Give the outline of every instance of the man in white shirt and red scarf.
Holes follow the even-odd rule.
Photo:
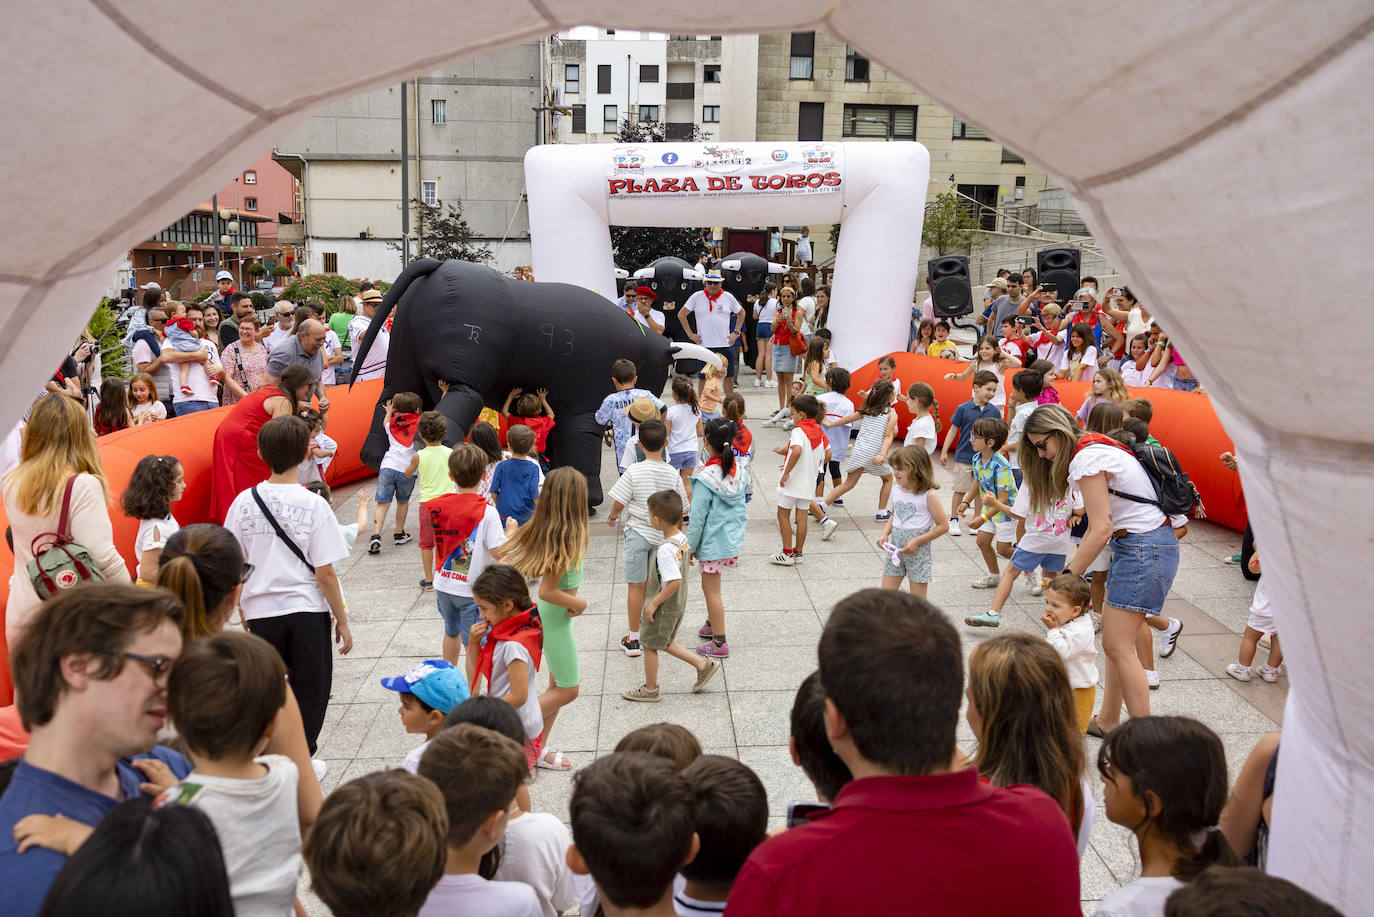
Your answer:
[[[739,334],[737,328],[743,321],[742,307],[731,293],[723,290],[723,279],[719,271],[713,270],[706,274],[703,290],[691,295],[682,308],[682,322],[691,340],[722,356],[725,367],[724,391],[727,395],[733,392]]]

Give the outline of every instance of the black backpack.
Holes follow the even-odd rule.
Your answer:
[[[1151,499],[1109,488],[1110,493],[1127,500],[1156,506],[1167,515],[1180,515],[1193,514],[1195,518],[1205,518],[1205,511],[1200,495],[1173,453],[1163,446],[1138,442],[1129,447],[1109,437],[1098,434],[1087,434],[1080,441],[1078,449],[1093,443],[1109,444],[1129,451],[1140,463],[1152,482],[1157,499]]]

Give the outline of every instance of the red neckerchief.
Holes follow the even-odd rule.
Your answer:
[[[723,288],[713,298],[710,293],[703,289],[703,292],[708,301],[708,312],[713,312],[714,304],[724,292]]]
[[[801,430],[805,433],[812,448],[817,448],[824,442],[825,436],[821,429],[819,424],[813,419],[806,419],[797,424],[797,429]]]
[[[537,607],[533,605],[524,611],[502,621],[488,631],[486,644],[480,650],[473,680],[470,687],[474,692],[484,676],[489,686],[494,660],[497,641],[512,641],[521,644],[529,653],[535,669],[539,670],[542,647],[542,624]]]
[[[408,447],[413,444],[420,414],[407,412],[392,412],[389,429],[393,438],[403,446]]]
[[[742,422],[738,424],[736,436],[732,442],[732,447],[736,455],[740,457],[744,457],[748,455],[752,445],[752,434]]]
[[[463,582],[468,582],[474,536],[485,515],[487,503],[483,495],[473,494],[448,494],[426,502],[422,511],[428,511],[432,530],[435,538],[436,566],[441,575],[451,575]]]
[[[1113,446],[1126,452],[1134,456],[1134,452],[1128,447],[1122,443],[1108,436],[1097,433],[1086,433],[1080,439],[1074,450],[1075,456],[1085,448],[1090,445],[1097,444]]]
[[[726,475],[723,469],[723,464],[720,455],[714,455],[703,465],[703,470],[707,467],[714,465],[722,469],[722,475]],[[728,476],[734,477],[739,467],[738,463],[733,465]]]

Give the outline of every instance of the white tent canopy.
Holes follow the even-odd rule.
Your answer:
[[[1374,141],[1374,14],[1367,0],[1330,0],[1317,4],[1166,0],[1145,4],[802,0],[783,5],[645,0],[630,7],[605,0],[514,0],[504,3],[415,0],[401,8],[356,0],[240,3],[209,16],[201,6],[162,0],[54,0],[9,5],[4,42],[8,76],[0,87],[10,132],[2,154],[5,200],[0,278],[0,413],[11,423],[61,358],[127,247],[173,222],[329,99],[400,80],[457,58],[585,22],[675,32],[771,32],[826,28],[1052,172],[1080,202],[1089,225],[1153,311],[1168,325],[1207,388],[1243,459],[1242,473],[1292,671],[1270,866],[1352,913],[1374,898],[1374,831],[1368,830],[1374,786],[1374,694],[1361,690],[1374,624],[1366,609],[1374,533],[1374,429],[1361,335],[1345,333],[1346,295],[1359,307],[1372,230],[1354,195]],[[1014,46],[995,60],[969,51],[980,36]]]

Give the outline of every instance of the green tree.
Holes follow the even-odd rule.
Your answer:
[[[971,251],[977,241],[980,225],[967,204],[952,192],[946,192],[937,196],[935,200],[927,205],[924,217],[922,243],[941,256],[958,252]]]
[[[462,217],[462,201],[451,201],[430,205],[414,199],[418,214],[419,237],[422,241],[419,247],[418,257],[442,260],[461,260],[484,264],[493,257],[490,248],[474,244],[472,229]],[[387,242],[388,248],[400,251],[400,243]]]
[[[674,256],[693,264],[701,251],[699,228],[689,227],[639,227],[611,226],[610,231],[613,255],[615,264],[633,273],[661,257]],[[664,125],[660,122],[647,122],[624,119],[616,136],[617,143],[656,143],[666,141]],[[691,133],[682,141],[695,142],[704,139],[698,127],[693,124]]]

